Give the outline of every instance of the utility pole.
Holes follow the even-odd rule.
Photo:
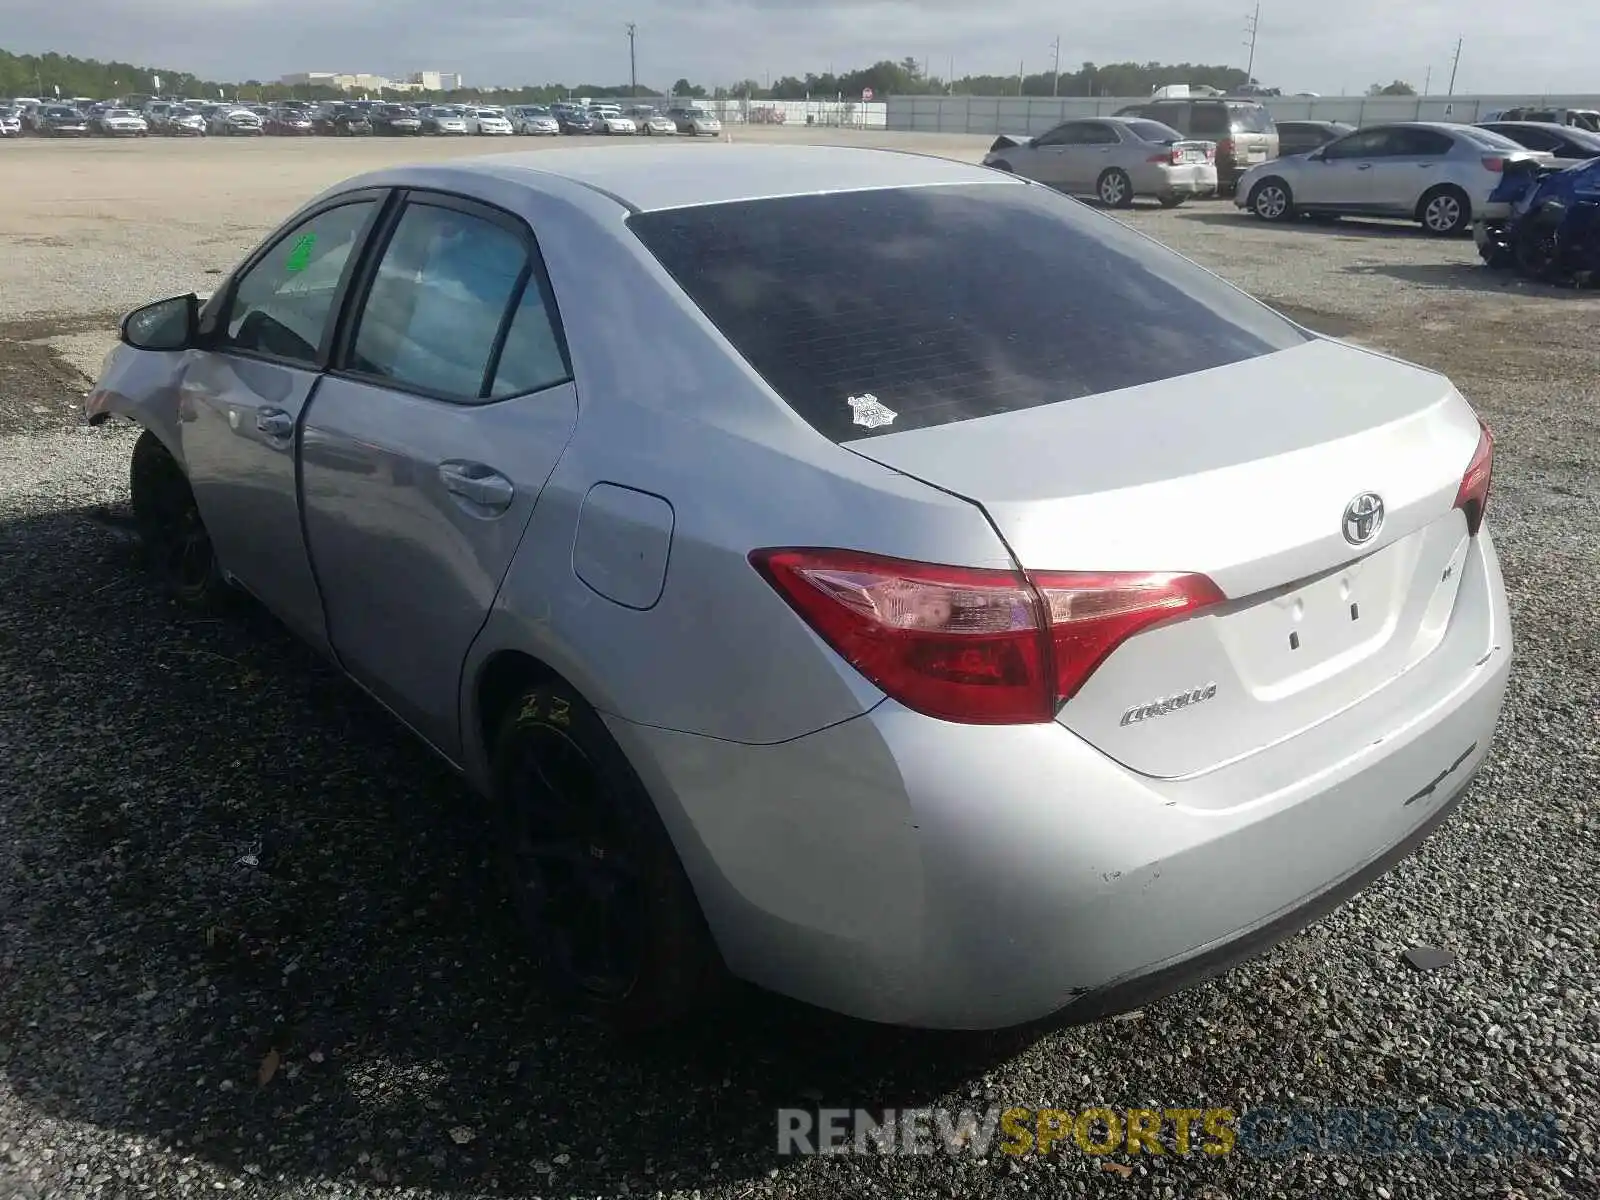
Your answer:
[[[1431,63],[1426,70],[1424,87],[1422,93],[1425,97],[1429,95],[1429,90],[1431,83]]]
[[[1253,71],[1253,65],[1259,22],[1260,6],[1257,2],[1253,14],[1246,17],[1246,31],[1249,39],[1244,43],[1248,48],[1247,73],[1247,83],[1254,82]]]
[[[1019,68],[1018,77],[1019,89],[1018,93],[1019,97],[1023,95],[1024,77],[1024,72],[1025,60],[1019,60]]]
[[[1452,60],[1450,79],[1447,94],[1453,95],[1455,80],[1464,38],[1458,38],[1458,40]]]
[[[1050,47],[1053,53],[1052,88],[1052,96],[1059,96],[1060,50],[1060,39],[1058,35]]]
[[[636,56],[635,51],[636,24],[630,21],[626,26],[629,43],[630,63],[630,96],[637,96]]]

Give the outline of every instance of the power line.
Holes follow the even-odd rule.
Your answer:
[[[1458,38],[1458,40],[1452,60],[1450,78],[1447,95],[1453,95],[1454,86],[1456,78],[1457,68],[1459,64],[1464,38]]]
[[[626,27],[629,43],[630,65],[630,95],[637,95],[637,81],[635,48],[636,26],[635,22],[629,22]]]
[[[1247,82],[1254,82],[1253,69],[1253,62],[1255,53],[1260,12],[1260,6],[1258,2],[1253,13],[1246,16],[1245,30],[1248,35],[1248,39],[1244,44],[1248,47],[1249,53],[1246,72],[1247,76]]]

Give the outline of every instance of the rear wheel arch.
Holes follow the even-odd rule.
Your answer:
[[[471,693],[473,708],[470,732],[486,760],[491,752],[496,734],[509,707],[529,688],[553,682],[572,688],[572,684],[544,661],[522,651],[504,650],[493,653],[479,669]]]

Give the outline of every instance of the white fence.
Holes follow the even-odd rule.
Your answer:
[[[866,103],[846,99],[782,100],[750,99],[677,99],[669,97],[653,97],[643,100],[664,110],[676,103],[690,104],[713,113],[726,124],[844,127],[848,128],[887,129],[887,106],[883,101]],[[613,101],[625,105],[642,101]]]
[[[971,134],[1040,133],[1068,118],[1109,115],[1128,105],[1148,102],[1150,97],[982,97],[958,96],[899,96],[887,98],[887,128],[897,130]],[[1327,97],[1309,98],[1267,97],[1260,99],[1276,120],[1305,119],[1343,121],[1357,126],[1389,121],[1416,120],[1474,122],[1495,111],[1522,106],[1600,109],[1600,96],[1499,96],[1459,95],[1418,97]]]

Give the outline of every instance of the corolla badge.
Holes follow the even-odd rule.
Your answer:
[[[1372,540],[1382,528],[1385,514],[1384,502],[1376,493],[1364,492],[1352,499],[1345,507],[1342,522],[1343,537],[1352,545],[1362,545]]]
[[[1119,724],[1123,726],[1142,722],[1193,706],[1215,698],[1218,689],[1216,682],[1127,708],[1123,714]]]
[[[849,396],[847,402],[853,412],[853,422],[870,429],[891,425],[897,414],[879,401],[877,397],[869,392],[864,394]]]

